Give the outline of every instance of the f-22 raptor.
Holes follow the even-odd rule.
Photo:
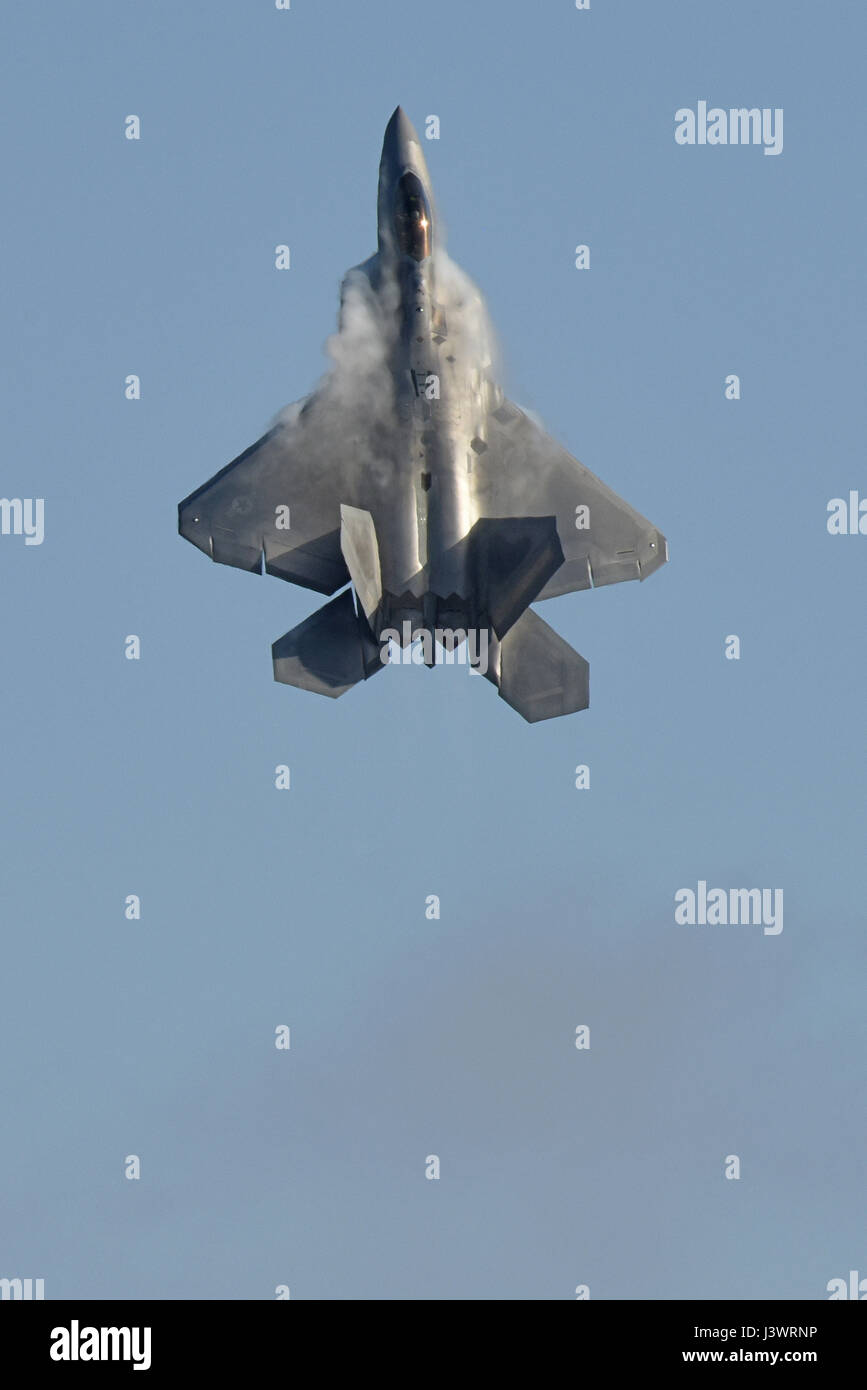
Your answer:
[[[465,641],[471,664],[498,688],[500,696],[530,723],[575,712],[589,706],[589,664],[532,610],[531,603],[577,590],[648,577],[668,559],[665,537],[582,465],[504,395],[495,378],[493,352],[480,295],[444,252],[422,145],[408,117],[398,107],[386,127],[379,173],[377,252],[343,278],[339,331],[331,344],[334,367],[311,396],[284,412],[264,436],[179,505],[179,532],[218,563],[281,578],[335,597],[272,645],[274,676],[281,682],[335,698],[384,669],[391,653],[412,646],[432,666],[438,641],[449,661]]]

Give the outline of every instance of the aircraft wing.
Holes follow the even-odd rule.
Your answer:
[[[669,558],[666,538],[649,522],[596,477],[514,404],[506,400],[489,416],[486,440],[473,466],[481,515],[491,518],[554,516],[564,561],[536,597],[541,600],[571,591],[648,577]]]
[[[331,448],[336,436],[335,422],[312,397],[291,417],[271,430],[179,505],[179,532],[217,562],[258,573],[265,572],[329,595],[348,582],[349,576],[340,548],[340,502],[345,501],[341,463],[344,451]]]

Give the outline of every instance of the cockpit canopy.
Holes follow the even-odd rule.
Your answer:
[[[432,247],[430,206],[421,180],[411,171],[401,177],[397,187],[395,207],[395,230],[398,249],[401,254],[408,255],[418,262],[430,256]]]

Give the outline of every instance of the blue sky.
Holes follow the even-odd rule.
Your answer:
[[[528,5],[448,0],[425,12],[394,3],[122,3],[23,7],[4,15],[6,160],[3,496],[45,498],[45,543],[0,536],[4,587],[3,909],[0,1277],[44,1277],[47,1297],[272,1298],[277,1284],[312,1299],[568,1299],[584,1283],[594,1298],[824,1298],[827,1280],[867,1266],[863,1212],[865,536],[828,536],[827,501],[867,487],[863,459],[864,15],[854,7],[797,3]],[[650,580],[550,600],[541,612],[591,663],[590,711],[530,728],[465,669],[396,668],[333,703],[273,683],[269,644],[319,605],[317,594],[209,563],[176,534],[176,504],[255,439],[280,407],[310,391],[324,370],[341,274],[375,249],[376,177],[383,127],[399,102],[418,126],[437,113],[442,135],[425,149],[452,256],[483,288],[502,344],[506,390],[669,538],[672,562]],[[784,108],[784,152],[676,145],[673,113],[698,103]],[[700,881],[785,890],[785,928],[676,926],[673,894]],[[274,271],[274,245],[291,245],[292,270]],[[141,375],[142,400],[124,400],[126,374]],[[141,116],[141,141],[123,139],[127,114]],[[574,270],[576,244],[591,246],[590,270]],[[740,375],[741,400],[724,399],[726,374]],[[741,661],[724,659],[726,635],[740,635]],[[291,791],[273,787],[279,763],[291,765]],[[141,895],[141,921],[123,917],[129,893]],[[291,1051],[274,1049],[277,1025],[291,1026]],[[590,765],[591,789],[575,790],[575,765]],[[123,1177],[127,1154],[141,1156],[140,1181]],[[426,895],[441,896],[440,921],[425,920]],[[728,1154],[741,1157],[740,1181],[723,1178]],[[141,661],[123,658],[131,633],[141,636]],[[590,1025],[590,1050],[574,1049],[577,1025]],[[425,1180],[428,1154],[440,1156],[440,1181]]]

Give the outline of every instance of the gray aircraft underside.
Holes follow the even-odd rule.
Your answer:
[[[505,701],[531,722],[585,709],[589,703],[589,665],[531,609],[530,604],[559,594],[649,576],[667,560],[666,538],[505,397],[493,377],[491,344],[480,296],[440,246],[425,159],[415,129],[399,107],[386,128],[379,176],[378,251],[344,278],[333,368],[313,395],[283,413],[273,429],[179,505],[179,532],[218,563],[279,577],[335,597],[272,645],[275,679],[334,698],[383,669],[391,641],[402,647],[421,636],[427,664],[433,663],[434,636],[447,651],[466,641],[477,669],[496,685]]]

